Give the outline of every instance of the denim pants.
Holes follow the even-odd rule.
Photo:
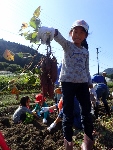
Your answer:
[[[96,91],[98,100],[100,98],[102,98],[102,102],[105,104],[107,104],[108,90],[106,86],[106,88],[102,87],[97,87]]]
[[[91,117],[90,111],[91,113],[91,108],[90,95],[89,90],[88,83],[76,83],[66,82],[62,82],[62,86],[63,100],[63,119],[62,123],[63,129],[63,134],[66,140],[70,142],[72,141],[73,132],[72,125],[73,127],[74,114],[73,116],[74,106],[74,97],[76,96],[81,106],[82,111],[81,114],[83,119],[84,131],[87,136],[92,140],[93,140],[92,134],[93,130],[92,115]]]
[[[97,85],[96,89],[97,97],[98,99],[102,98],[101,99],[103,103],[107,114],[110,114],[110,111],[107,100],[109,92],[108,88],[105,84],[105,86],[101,86],[102,84],[101,85]],[[99,102],[96,102],[95,113],[96,118],[98,118],[98,113],[99,109],[98,111]]]

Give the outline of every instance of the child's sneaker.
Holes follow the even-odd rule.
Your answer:
[[[46,124],[47,122],[47,121],[44,117],[43,119],[43,123]]]

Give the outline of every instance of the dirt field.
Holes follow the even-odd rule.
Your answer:
[[[15,110],[17,106],[13,106],[15,107],[8,107],[0,113],[0,130],[3,133],[8,144],[11,149],[12,150],[64,150],[63,140],[62,129],[61,123],[57,124],[57,126],[50,132],[47,131],[47,127],[51,124],[56,117],[58,113],[54,113],[50,114],[50,119],[49,117],[47,125],[43,124],[42,121],[42,117],[41,117],[38,119],[37,120],[35,119],[32,124],[26,124],[28,125],[20,124],[14,124],[12,121],[11,117]],[[94,123],[95,129],[96,131],[94,135],[95,137],[95,141],[94,150],[111,150],[113,147],[113,132],[106,130],[106,128],[101,125],[99,120]],[[75,133],[74,140],[74,150],[80,150],[80,146],[82,142],[83,136],[83,131],[79,132],[75,130],[74,135]],[[102,108],[101,113],[104,111],[104,108]]]
[[[39,119],[35,119],[32,124],[25,124],[27,125],[21,124],[14,124],[12,121],[11,117],[15,109],[15,107],[10,107],[2,113],[0,115],[0,129],[4,135],[7,142],[11,149],[12,150],[54,150],[60,148],[63,143],[63,139],[61,127],[61,123],[58,124],[55,129],[54,129],[49,133],[47,130],[48,125],[50,125],[53,121],[55,118],[57,114],[56,113],[50,114],[50,119],[49,117],[47,125],[43,124],[42,121],[42,117],[39,117]],[[10,114],[10,118],[9,116]]]

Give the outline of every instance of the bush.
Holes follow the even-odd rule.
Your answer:
[[[113,88],[113,82],[108,82],[107,84],[109,88]]]

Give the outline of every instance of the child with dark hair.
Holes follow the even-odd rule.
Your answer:
[[[81,147],[84,149],[91,150],[93,146],[93,135],[92,137],[93,129],[93,125],[91,113],[91,104],[90,97],[89,88],[91,88],[91,92],[95,95],[95,91],[94,91],[90,75],[89,68],[89,55],[88,46],[86,42],[84,41],[86,40],[88,35],[89,25],[83,20],[76,20],[72,25],[69,34],[72,40],[73,41],[69,41],[64,38],[61,34],[58,29],[43,27],[39,28],[37,38],[38,42],[41,39],[42,44],[46,44],[49,37],[50,41],[54,40],[53,39],[61,45],[64,51],[63,61],[62,62],[62,66],[59,79],[59,82],[61,82],[63,99],[63,119],[62,123],[63,129],[64,141],[65,149],[68,150],[72,150],[73,148],[73,144],[72,140],[73,132],[72,125],[73,127],[73,122],[74,114],[73,116],[74,104],[74,97],[76,96],[81,106],[82,110],[82,114],[84,129],[85,134],[84,135],[84,140]]]
[[[30,110],[29,108],[30,100],[28,96],[24,96],[26,97],[22,97],[20,101],[20,105],[16,110],[13,115],[13,119],[14,123],[18,123],[23,122],[26,120],[27,116],[27,114],[30,114],[37,117],[37,115],[31,111]]]

